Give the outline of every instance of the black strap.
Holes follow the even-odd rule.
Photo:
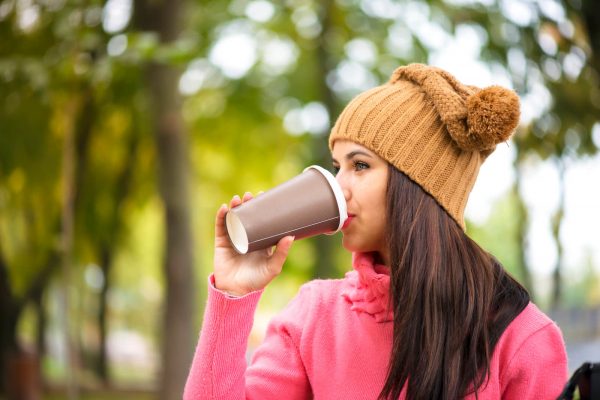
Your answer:
[[[586,362],[577,369],[566,384],[563,391],[560,395],[557,400],[572,400],[576,389],[579,388],[580,400],[600,400],[600,363],[594,363]]]
[[[600,400],[600,363],[595,363],[590,366],[590,400]]]
[[[567,382],[562,393],[558,396],[557,400],[572,400],[576,389],[579,383],[581,377],[583,377],[590,367],[590,363],[586,362],[578,368]]]

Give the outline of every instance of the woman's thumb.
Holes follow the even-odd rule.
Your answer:
[[[293,242],[294,242],[295,236],[286,236],[280,240],[277,244],[274,252],[268,261],[269,265],[269,269],[272,274],[278,275],[281,271],[283,265],[286,259]]]

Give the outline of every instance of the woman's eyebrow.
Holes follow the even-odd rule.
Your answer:
[[[370,158],[373,157],[369,154],[363,151],[359,150],[356,150],[349,153],[344,157],[348,160],[349,160],[356,156],[357,155],[362,155]]]
[[[359,150],[356,150],[346,154],[345,158],[348,160],[350,160],[354,157],[358,155],[362,155],[371,158],[373,157],[369,154],[363,151]],[[333,157],[332,158],[332,162],[336,162],[337,164],[337,160]]]

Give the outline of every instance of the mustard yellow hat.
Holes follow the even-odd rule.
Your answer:
[[[464,209],[481,165],[494,150],[497,144],[508,140],[518,125],[520,114],[519,98],[514,91],[498,86],[482,88],[462,84],[452,75],[442,69],[421,64],[412,64],[396,69],[388,82],[358,95],[347,105],[338,118],[329,136],[329,145],[332,150],[334,142],[339,139],[351,140],[364,146],[374,152],[400,170],[436,199],[436,200],[464,230]]]

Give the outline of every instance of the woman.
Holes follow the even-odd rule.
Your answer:
[[[209,296],[199,343],[185,390],[185,399],[472,399],[555,399],[567,378],[566,353],[559,328],[530,301],[527,291],[505,272],[499,263],[464,234],[464,208],[480,166],[498,143],[506,141],[519,123],[519,102],[515,92],[495,86],[484,89],[464,85],[442,69],[416,64],[398,68],[387,83],[356,96],[339,116],[329,138],[336,177],[344,192],[350,218],[343,230],[343,246],[353,253],[353,270],[340,280],[316,280],[303,286],[294,300],[270,324],[263,344],[256,350],[251,365],[246,368],[245,351],[255,308],[264,287],[280,272],[294,237],[283,238],[274,250],[237,255],[227,240],[223,220],[228,208],[224,204],[217,213],[214,275],[210,279]],[[229,206],[234,207],[253,198],[248,192],[242,199],[234,197]]]

